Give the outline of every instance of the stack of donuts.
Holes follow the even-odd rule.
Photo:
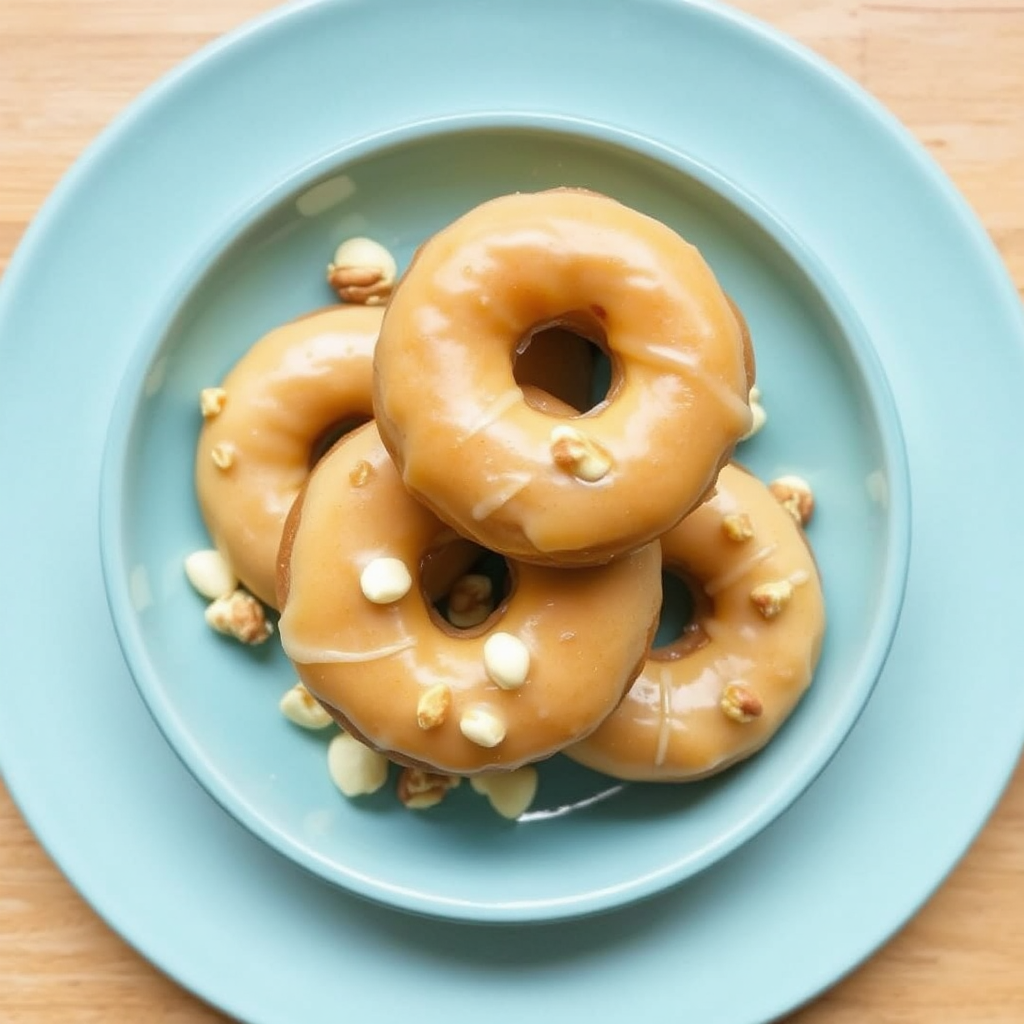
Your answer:
[[[754,361],[747,325],[697,250],[666,226],[601,194],[563,189],[497,198],[471,211],[423,244],[384,305],[341,305],[287,325],[264,338],[225,379],[200,436],[195,479],[202,512],[217,548],[252,595],[280,611],[279,637],[307,692],[352,741],[432,778],[508,773],[560,753],[622,780],[684,781],[712,774],[760,749],[791,712],[813,676],[825,624],[820,580],[802,529],[808,509],[791,494],[788,503],[731,460],[736,445],[750,430]],[[665,574],[680,582],[693,608],[676,637],[654,648]],[[593,407],[589,403],[595,350],[607,356],[611,384]],[[479,573],[486,559],[505,566],[499,578]],[[388,295],[370,287],[371,302]]]

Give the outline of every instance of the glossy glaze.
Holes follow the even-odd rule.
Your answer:
[[[703,633],[696,650],[685,632],[679,641],[655,649],[622,704],[592,735],[566,753],[575,760],[618,778],[653,781],[681,781],[708,776],[754,753],[767,743],[792,711],[810,683],[820,652],[825,624],[824,600],[815,562],[800,528],[757,478],[729,464],[719,475],[714,496],[660,540],[666,569],[680,571],[702,592],[694,625]],[[737,721],[724,714],[721,704],[727,685],[742,685],[761,702],[763,711],[749,721]],[[767,619],[750,600],[756,587],[784,580],[793,585],[792,597],[776,616]],[[723,525],[727,516],[748,516],[752,535],[740,540],[730,538]]]
[[[220,383],[226,393],[223,411],[203,423],[196,449],[195,484],[201,510],[212,540],[249,590],[267,604],[275,605],[276,558],[285,518],[307,477],[317,442],[331,427],[368,420],[372,415],[372,360],[383,312],[379,307],[335,306],[312,314],[275,329],[258,340]],[[211,453],[222,444],[232,455],[230,466],[220,468]]]
[[[513,563],[511,595],[481,627],[458,634],[431,612],[420,581],[423,556],[452,542],[452,531],[406,492],[373,424],[369,424],[337,445],[318,465],[288,525],[282,550],[281,641],[304,683],[351,730],[394,757],[456,774],[508,768],[544,758],[593,730],[612,711],[639,670],[648,649],[660,605],[660,553],[655,543],[604,566],[569,570]],[[504,690],[486,678],[483,645],[496,632],[510,633],[525,644],[531,657],[528,680],[516,690]],[[399,558],[413,575],[413,589],[391,605],[370,603],[360,588],[360,573],[373,559]],[[424,692],[440,682],[451,688],[451,708],[442,726],[425,730],[417,722],[417,705]],[[459,728],[462,718],[479,710],[502,722],[506,738],[491,748],[468,740]]]
[[[481,205],[424,244],[391,299],[375,358],[375,409],[381,433],[410,490],[461,533],[511,557],[544,563],[593,565],[665,533],[700,501],[750,422],[745,338],[717,281],[698,251],[670,228],[607,197],[583,190],[558,189],[502,197]],[[527,405],[511,374],[511,361],[518,344],[539,325],[565,323],[608,350],[614,371],[608,397],[581,418],[553,417]],[[597,480],[584,480],[558,464],[551,431],[565,425],[579,431],[607,460],[607,471]]]

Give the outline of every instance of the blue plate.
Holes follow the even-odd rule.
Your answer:
[[[34,829],[75,884],[127,939],[188,987],[226,1011],[259,1024],[333,1021],[337,1010],[395,1020],[414,1000],[423,1022],[476,1017],[512,1023],[538,1005],[573,1020],[583,1004],[597,1020],[663,1010],[667,978],[677,1016],[712,1024],[757,1024],[795,1007],[856,965],[907,919],[963,853],[1004,787],[1024,739],[1024,688],[1005,686],[1006,667],[1020,663],[1024,546],[1007,544],[1005,529],[1024,502],[1014,437],[1024,379],[1024,317],[992,246],[943,175],[890,118],[845,79],[775,34],[718,7],[652,0],[598,6],[583,0],[479,4],[471,0],[437,0],[427,21],[415,1],[310,4],[275,15],[203,53],[134,106],[81,160],[31,228],[0,287],[0,470],[8,483],[0,523],[9,547],[2,580],[6,636],[0,669],[0,753],[7,782]],[[680,887],[592,922],[496,928],[415,918],[368,904],[292,865],[225,814],[193,780],[164,742],[129,680],[105,605],[97,539],[100,459],[115,393],[140,336],[214,231],[276,185],[349,141],[433,118],[511,111],[563,115],[629,130],[688,154],[762,202],[826,265],[876,345],[903,420],[914,500],[911,569],[899,631],[875,694],[840,753],[798,802],[756,838]],[[39,726],[40,699],[60,708],[60,721]]]
[[[166,735],[202,784],[237,818],[294,860],[324,877],[393,906],[451,918],[496,921],[550,920],[609,908],[652,893],[709,865],[755,834],[802,792],[840,745],[867,700],[895,631],[908,558],[909,497],[899,421],[870,341],[824,269],[768,213],[716,176],[665,149],[591,125],[494,114],[389,133],[332,155],[276,189],[218,235],[183,287],[169,287],[169,310],[157,311],[152,336],[141,338],[111,417],[100,507],[103,562],[113,618],[133,676]],[[539,798],[514,829],[465,786],[429,814],[409,814],[396,800],[393,785],[372,800],[344,801],[326,776],[326,734],[309,735],[286,723],[274,705],[295,677],[276,641],[250,652],[211,633],[181,567],[186,553],[209,545],[191,486],[202,387],[216,382],[266,330],[330,300],[322,269],[337,240],[359,232],[385,239],[404,265],[422,241],[484,197],[561,184],[595,188],[652,214],[698,245],[747,315],[755,340],[760,384],[771,412],[768,428],[740,449],[740,458],[767,479],[792,471],[812,480],[819,510],[812,532],[831,623],[812,690],[763,754],[718,778],[683,786],[620,784],[559,757],[541,766]]]

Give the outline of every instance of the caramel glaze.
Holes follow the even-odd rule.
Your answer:
[[[280,640],[303,682],[344,728],[396,761],[459,775],[512,768],[542,759],[587,735],[615,709],[646,658],[660,605],[660,550],[652,543],[604,566],[571,570],[509,562],[513,589],[480,627],[460,632],[445,624],[431,606],[421,580],[425,558],[458,539],[451,529],[408,494],[372,423],[341,440],[317,466],[288,519],[279,555]],[[511,633],[525,644],[530,654],[529,677],[519,689],[505,691],[487,679],[483,656],[484,641],[496,631]],[[360,584],[361,571],[373,558],[400,558],[413,576],[412,590],[391,605],[374,605],[364,597]],[[505,739],[489,749],[467,739],[459,728],[463,714],[481,708],[505,725]],[[417,704],[426,691],[440,683],[450,687],[451,707],[442,725],[424,730],[417,722]]]
[[[482,204],[424,244],[391,298],[375,357],[374,407],[380,431],[410,490],[460,533],[510,557],[545,564],[594,564],[658,538],[703,499],[751,421],[748,400],[754,360],[742,324],[698,251],[667,227],[602,195],[564,188],[537,194],[507,196]],[[608,397],[581,416],[555,417],[529,405],[512,376],[512,357],[523,338],[540,327],[555,324],[584,335],[608,353],[614,373]],[[552,428],[575,427],[607,457],[608,471],[590,482],[565,469],[553,456]]]
[[[654,650],[623,703],[589,738],[565,751],[573,760],[620,779],[653,781],[695,780],[718,772],[762,748],[791,713],[811,681],[820,652],[825,623],[824,601],[816,565],[801,529],[759,480],[732,464],[721,471],[715,495],[661,540],[666,568],[680,571],[700,592],[693,628],[672,644]],[[762,712],[748,721],[735,721],[722,711],[721,702],[728,684],[739,684],[760,701]],[[774,617],[766,618],[750,598],[756,587],[785,580],[792,585],[792,597]],[[741,541],[728,538],[724,521],[729,515],[748,515],[754,536]]]
[[[264,602],[274,607],[276,559],[285,518],[316,459],[336,436],[372,417],[372,358],[384,311],[379,307],[341,305],[309,314],[274,330],[255,343],[222,381],[227,396],[222,412],[205,422],[198,444],[194,477],[202,515],[214,542],[246,587]],[[593,367],[592,349],[584,339],[562,332],[550,332],[524,350],[516,364],[516,379],[581,409],[588,404]],[[217,445],[228,445],[232,463],[226,468],[217,467],[211,455]]]

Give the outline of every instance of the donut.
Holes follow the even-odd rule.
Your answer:
[[[372,422],[343,438],[316,466],[287,520],[279,558],[280,639],[302,682],[344,729],[397,762],[457,776],[513,768],[542,759],[591,732],[617,706],[645,660],[660,608],[660,551],[654,542],[605,565],[571,570],[508,561],[511,588],[494,612],[476,627],[459,631],[445,622],[424,592],[423,578],[434,557],[465,541],[408,493]],[[442,590],[444,582],[437,574],[432,589]],[[463,568],[455,565],[449,574],[449,583]]]
[[[584,565],[601,562],[646,543],[666,532],[702,500],[750,422],[748,399],[754,362],[740,322],[700,253],[668,227],[609,198],[579,189],[504,196],[477,207],[425,243],[396,287],[386,313],[375,355],[374,410],[381,435],[411,492],[460,533],[511,558],[543,564]],[[512,372],[515,354],[530,338],[553,325],[574,333],[607,352],[613,379],[607,396],[583,415],[553,416],[528,403]]]
[[[313,463],[339,434],[372,418],[372,358],[383,314],[380,307],[345,305],[316,312],[274,330],[257,342],[230,371],[220,388],[206,391],[206,414],[197,449],[195,477],[200,510],[213,542],[249,591],[266,603],[275,607],[276,560],[285,518]],[[592,372],[591,348],[580,338],[556,336],[554,344],[528,346],[517,364],[517,380],[538,389],[538,405],[551,393],[578,409],[587,403]]]
[[[650,781],[687,781],[712,775],[755,753],[772,737],[792,711],[810,683],[818,660],[825,623],[824,601],[816,565],[799,525],[762,482],[733,464],[719,474],[716,494],[660,540],[665,568],[685,580],[694,603],[694,617],[676,640],[654,649],[623,703],[592,735],[565,752],[573,760],[619,779]]]
[[[195,484],[200,510],[212,540],[247,589],[264,602],[275,607],[276,560],[285,518],[308,475],[313,460],[332,435],[372,418],[372,358],[384,311],[378,307],[347,305],[320,310],[271,331],[254,344],[224,378],[212,410],[208,403],[198,442],[195,466]]]

